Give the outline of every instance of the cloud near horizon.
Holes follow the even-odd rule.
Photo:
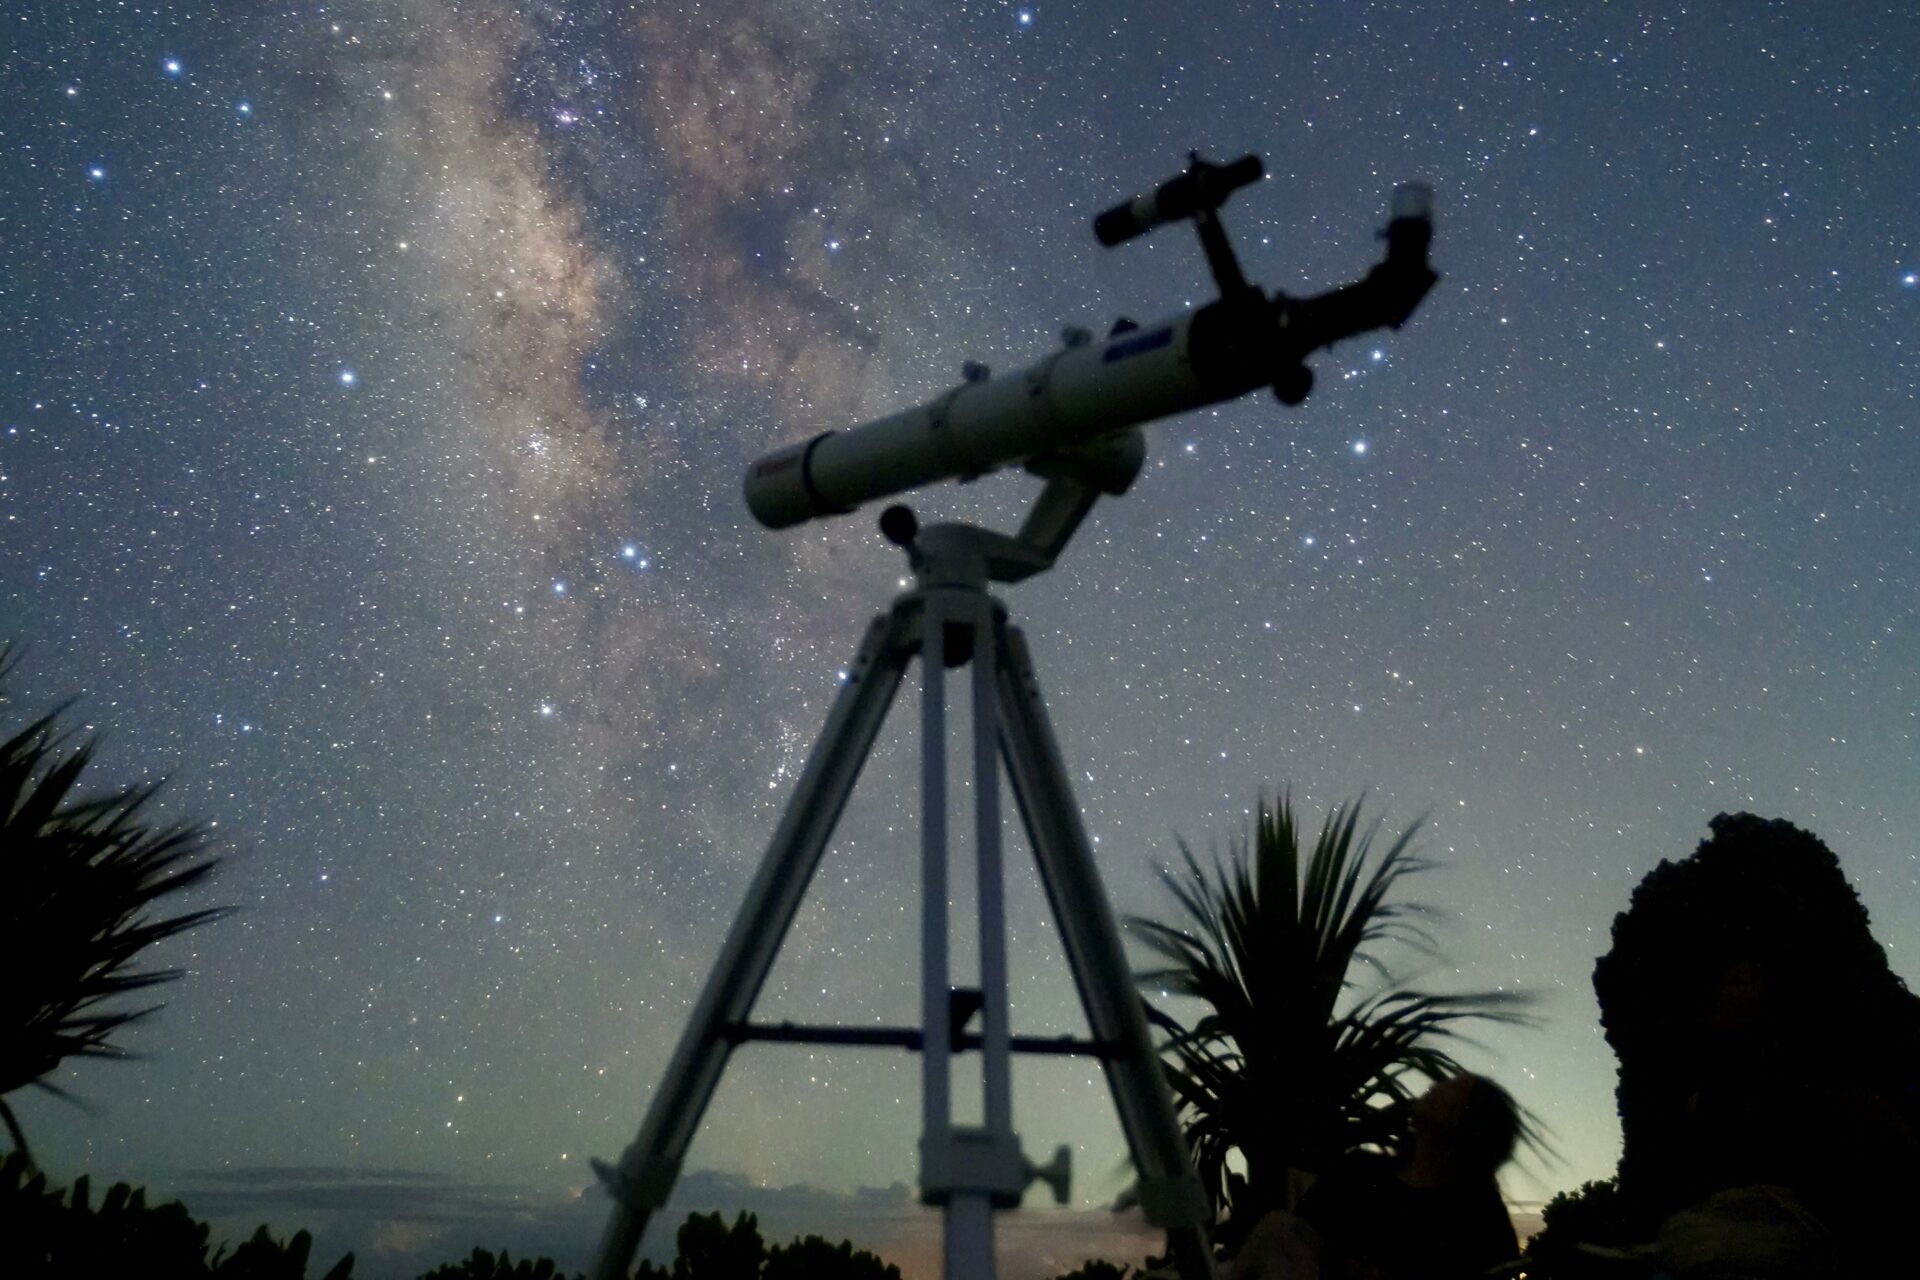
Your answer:
[[[216,1237],[242,1239],[263,1222],[279,1237],[306,1228],[315,1238],[314,1258],[327,1265],[347,1251],[354,1252],[359,1280],[410,1280],[435,1266],[467,1256],[476,1246],[521,1257],[552,1257],[570,1273],[587,1267],[610,1206],[597,1185],[567,1186],[506,1181],[469,1182],[424,1171],[313,1166],[269,1167],[185,1171],[154,1188],[214,1224]],[[940,1273],[940,1217],[917,1203],[913,1189],[901,1183],[842,1192],[803,1184],[762,1186],[739,1174],[700,1169],[681,1178],[667,1212],[651,1227],[643,1255],[661,1262],[672,1256],[674,1230],[694,1212],[752,1213],[769,1244],[817,1234],[834,1241],[845,1238],[899,1266],[908,1280],[930,1280]],[[1001,1275],[1007,1280],[1042,1280],[1092,1257],[1135,1263],[1160,1240],[1138,1217],[1095,1210],[1031,1209],[997,1218]]]

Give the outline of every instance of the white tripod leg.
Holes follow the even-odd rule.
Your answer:
[[[649,1107],[639,1134],[615,1166],[594,1165],[616,1205],[597,1252],[593,1273],[600,1280],[624,1280],[650,1215],[668,1199],[694,1134],[713,1095],[734,1042],[731,1033],[745,1023],[895,695],[918,638],[918,605],[901,605],[871,623],[786,810]]]

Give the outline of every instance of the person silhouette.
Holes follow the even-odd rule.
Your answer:
[[[1523,1128],[1518,1106],[1504,1088],[1481,1075],[1461,1074],[1437,1081],[1409,1105],[1409,1142],[1398,1158],[1370,1152],[1355,1153],[1314,1182],[1293,1213],[1274,1212],[1261,1219],[1226,1272],[1227,1280],[1463,1280],[1518,1258],[1519,1244],[1497,1184],[1497,1171],[1511,1158]]]

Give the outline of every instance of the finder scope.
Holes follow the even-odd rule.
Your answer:
[[[1140,196],[1098,215],[1093,222],[1097,240],[1109,248],[1148,231],[1161,223],[1193,217],[1203,210],[1216,211],[1230,193],[1265,177],[1265,167],[1259,155],[1249,155],[1225,165],[1215,165],[1193,156],[1189,170],[1160,185],[1153,194]]]
[[[1193,220],[1220,296],[1207,305],[1143,326],[1121,318],[1098,343],[1083,330],[1067,330],[1062,348],[1014,375],[993,378],[983,366],[968,364],[962,384],[931,401],[844,431],[833,431],[775,450],[749,465],[744,486],[748,508],[763,525],[779,530],[814,518],[850,513],[864,503],[945,479],[968,480],[1010,464],[1039,466],[1139,424],[1234,398],[1265,385],[1288,406],[1304,401],[1314,382],[1304,359],[1324,346],[1378,328],[1399,329],[1438,279],[1427,259],[1432,233],[1432,190],[1421,183],[1395,188],[1384,237],[1386,256],[1360,280],[1308,298],[1268,295],[1245,281],[1217,213],[1227,196],[1265,174],[1258,155],[1216,166],[1193,154],[1187,171],[1095,219],[1096,238],[1116,245],[1169,221]]]

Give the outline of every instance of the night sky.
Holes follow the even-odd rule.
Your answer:
[[[1054,573],[1005,593],[1031,641],[1110,890],[1123,911],[1166,910],[1152,864],[1233,837],[1260,791],[1289,787],[1309,816],[1360,792],[1395,831],[1423,814],[1445,960],[1404,966],[1424,986],[1538,991],[1541,1029],[1495,1031],[1461,1052],[1540,1114],[1562,1155],[1507,1171],[1520,1201],[1611,1173],[1619,1136],[1589,974],[1634,883],[1730,809],[1791,818],[1830,843],[1902,973],[1916,974],[1920,547],[1920,14],[1909,5],[881,3],[763,0],[613,4],[406,0],[325,4],[24,2],[6,6],[0,85],[0,634],[26,647],[9,715],[80,695],[72,720],[106,735],[97,784],[169,776],[164,814],[214,823],[228,858],[202,899],[241,908],[154,957],[189,971],[127,1042],[142,1058],[60,1073],[91,1110],[26,1097],[22,1120],[56,1178],[141,1179],[239,1225],[311,1226],[375,1278],[507,1242],[583,1264],[603,1216],[584,1164],[630,1138],[865,623],[905,573],[866,513],[776,535],[756,526],[738,496],[745,462],[775,445],[905,407],[953,385],[968,358],[1011,372],[1054,347],[1060,327],[1156,318],[1212,297],[1187,229],[1102,251],[1090,215],[1207,155],[1263,154],[1271,175],[1224,211],[1251,279],[1306,294],[1362,274],[1395,182],[1434,184],[1440,284],[1408,325],[1320,355],[1316,394],[1292,411],[1264,395],[1151,428],[1149,466],[1129,496],[1102,504]],[[919,1122],[915,1058],[763,1046],[737,1055],[690,1161],[725,1204],[755,1187],[793,1223],[919,1259],[935,1220],[907,1207]],[[760,1006],[769,1019],[905,1023],[917,1018],[916,720],[904,696]],[[1119,1190],[1121,1143],[1096,1068],[1076,1061],[1020,1069],[1015,1118],[1030,1155],[1074,1143],[1083,1209]],[[1012,887],[1016,1031],[1080,1026],[1037,883],[1023,865]],[[1016,474],[917,495],[919,514],[1014,526],[1038,483]],[[1047,1257],[1087,1249],[1031,1225],[1008,1234]]]

